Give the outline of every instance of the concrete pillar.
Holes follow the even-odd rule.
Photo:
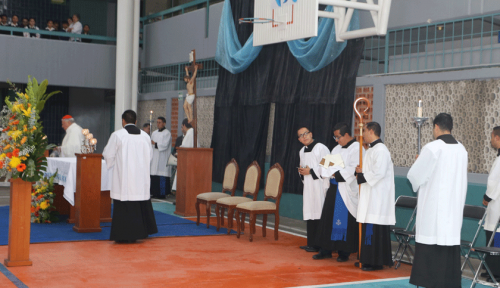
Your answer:
[[[133,65],[132,70],[132,96],[131,109],[137,112],[138,87],[138,83],[139,79],[138,80],[139,58],[139,41],[140,19],[140,0],[134,0],[134,7],[133,40],[133,57],[132,61]]]
[[[117,2],[117,27],[116,60],[115,111],[115,116],[114,127],[116,131],[122,128],[121,116],[124,111],[132,108],[132,82],[135,80],[132,78],[133,70],[133,58],[134,16],[134,2],[140,0],[121,0]]]

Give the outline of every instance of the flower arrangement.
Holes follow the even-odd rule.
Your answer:
[[[46,164],[46,159],[44,155],[46,149],[50,148],[47,144],[47,136],[43,134],[39,114],[43,109],[46,101],[53,95],[61,91],[55,91],[48,94],[45,93],[49,82],[45,80],[39,85],[36,79],[29,77],[25,93],[21,93],[10,81],[11,88],[16,94],[15,101],[5,100],[5,105],[0,115],[0,128],[2,133],[0,133],[0,177],[5,176],[7,178],[20,178],[25,181],[35,182],[40,180],[43,176]]]
[[[57,212],[53,210],[56,208],[52,205],[55,197],[54,190],[54,179],[57,175],[57,171],[49,178],[44,178],[39,181],[34,185],[32,189],[31,200],[31,223],[50,223],[58,221]]]

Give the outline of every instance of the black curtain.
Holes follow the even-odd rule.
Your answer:
[[[234,157],[240,166],[240,189],[247,166],[256,159],[263,170],[264,165],[269,113],[269,103],[276,103],[276,113],[274,126],[271,165],[279,161],[285,171],[285,180],[284,193],[302,193],[302,185],[291,178],[297,178],[298,154],[301,147],[296,137],[297,125],[305,124],[311,126],[316,139],[330,146],[334,145],[331,128],[339,121],[351,123],[353,112],[352,106],[355,93],[355,81],[364,42],[360,39],[348,41],[347,46],[335,61],[319,71],[309,72],[304,69],[290,52],[286,43],[281,43],[264,46],[256,60],[242,73],[232,74],[224,68],[220,68],[215,102],[214,131],[212,142],[214,154],[213,180],[220,183],[223,179],[224,167],[229,160]],[[243,1],[231,0],[233,16],[240,43],[245,43],[252,32],[253,25],[245,24],[237,24],[237,18],[253,16],[254,1]],[[241,129],[250,134],[242,138]],[[258,157],[251,160],[250,156]],[[245,152],[244,149],[253,149]],[[238,126],[232,126],[239,122]]]

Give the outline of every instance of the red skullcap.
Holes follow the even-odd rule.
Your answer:
[[[65,117],[64,115],[62,119],[70,119],[74,118],[70,115],[65,115]]]

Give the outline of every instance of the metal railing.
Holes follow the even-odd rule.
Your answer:
[[[500,55],[498,51],[500,47],[498,34],[500,30],[500,13],[474,17],[393,30],[388,31],[386,36],[374,36],[365,38],[365,46],[358,75],[380,74],[467,68],[489,65],[500,64]]]
[[[191,64],[187,62],[155,67],[145,68],[140,70],[140,93],[150,93],[168,91],[183,90],[186,88],[186,84],[183,79],[185,75],[185,67]],[[198,90],[199,89],[216,87],[218,78],[219,65],[214,58],[198,60],[197,64],[203,64],[203,69],[198,70],[196,80]]]
[[[62,38],[64,39],[59,39],[49,38],[53,40],[58,40],[69,41],[69,38],[73,38],[75,42],[77,39],[89,39],[93,40],[92,43],[102,43],[109,44],[110,41],[112,44],[116,44],[116,38],[112,37],[103,36],[95,35],[88,35],[64,32],[43,30],[42,29],[38,30],[15,27],[4,26],[0,26],[0,33],[5,30],[7,35],[19,36],[22,37],[22,33],[38,34],[43,35],[49,37],[53,37]]]

